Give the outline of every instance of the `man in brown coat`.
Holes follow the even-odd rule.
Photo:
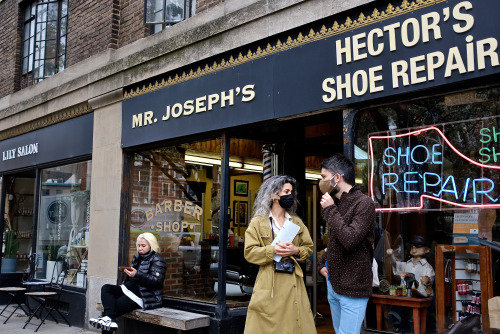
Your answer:
[[[321,165],[321,177],[320,188],[324,194],[321,199],[320,203],[323,209],[323,213],[329,229],[329,237],[327,249],[319,266],[321,274],[327,277],[328,297],[331,308],[334,329],[337,334],[348,334],[359,333],[366,309],[367,303],[372,291],[372,264],[375,221],[375,207],[373,201],[360,190],[359,186],[355,185],[354,164],[342,154],[337,154],[332,157],[323,161]],[[336,204],[331,196],[330,192],[338,199]]]

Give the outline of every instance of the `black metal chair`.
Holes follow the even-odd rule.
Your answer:
[[[40,322],[35,330],[36,333],[40,327],[41,327],[49,316],[58,324],[58,320],[54,317],[53,312],[57,312],[62,319],[71,327],[71,325],[65,316],[59,311],[58,307],[61,295],[63,291],[64,279],[66,278],[68,270],[68,264],[65,256],[60,256],[56,261],[62,263],[62,266],[55,265],[53,269],[54,273],[49,284],[47,286],[47,291],[40,291],[26,292],[24,296],[28,297],[38,304],[38,306],[30,315],[23,328],[24,329],[36,315],[40,320]]]
[[[10,298],[6,305],[0,313],[0,316],[7,318],[3,323],[5,324],[19,308],[22,309],[27,316],[30,316],[30,312],[28,307],[24,301],[24,294],[27,288],[21,287],[1,287],[0,292],[1,292],[9,296]],[[16,305],[15,309],[11,312],[9,316],[3,314],[9,306],[15,304]]]
[[[49,283],[47,282],[34,282],[34,276],[36,269],[36,254],[31,254],[28,259],[27,267],[25,269],[23,273],[22,282],[20,283],[24,286],[12,287],[1,287],[0,292],[4,293],[10,297],[9,301],[0,313],[0,316],[6,317],[4,324],[8,321],[17,310],[20,309],[29,317],[31,315],[31,311],[25,297],[25,293],[29,291],[31,286],[43,286]],[[11,304],[12,306],[15,302],[16,308],[11,312],[9,316],[4,315],[4,313]]]
[[[36,272],[38,267],[39,255],[33,252],[28,258],[28,266],[23,275],[21,284],[25,287],[27,292],[31,292],[35,288],[42,288],[44,291],[49,282],[44,280],[37,280],[35,277]]]

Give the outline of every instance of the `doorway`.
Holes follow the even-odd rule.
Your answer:
[[[29,255],[31,254],[33,245],[33,233],[35,206],[35,187],[36,173],[34,170],[13,175],[3,176],[2,181],[3,206],[4,217],[2,231],[2,251],[1,274],[22,274],[27,268]]]
[[[230,227],[237,240],[244,238],[244,233],[250,221],[255,197],[264,177],[264,171],[271,165],[272,174],[287,174],[297,179],[299,207],[297,213],[309,230],[314,243],[313,254],[302,268],[305,273],[306,289],[311,302],[312,310],[315,315],[318,332],[331,333],[333,329],[330,310],[326,295],[326,280],[316,272],[316,263],[326,247],[328,236],[326,224],[322,218],[319,202],[320,194],[318,188],[321,162],[335,153],[343,152],[343,122],[342,113],[337,111],[301,118],[279,121],[271,121],[251,127],[239,128],[230,133],[230,163],[247,162],[247,168],[251,163],[261,168],[253,170],[246,168],[230,168]],[[249,193],[238,194],[237,187],[239,183],[244,184]],[[235,264],[242,263],[242,248],[241,254]]]

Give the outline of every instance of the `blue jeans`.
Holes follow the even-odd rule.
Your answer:
[[[333,290],[329,279],[327,279],[328,300],[331,309],[333,326],[336,334],[349,334],[360,333],[361,326],[364,318],[369,297],[349,297],[338,294]]]

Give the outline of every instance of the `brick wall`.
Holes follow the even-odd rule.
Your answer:
[[[144,0],[122,0],[121,3],[119,45],[122,47],[135,41],[141,38],[149,36],[149,27],[144,25]]]
[[[81,0],[79,1],[69,1],[68,37],[67,46],[68,44],[66,67],[73,65],[89,57],[104,51],[111,45],[113,45],[113,36],[117,37],[113,33],[113,28],[117,26],[112,24],[112,15],[115,1],[111,0],[102,0],[98,1],[88,0]]]
[[[81,0],[69,2],[68,32],[67,39],[66,67],[69,67],[92,56],[105,51],[109,48],[118,49],[150,35],[150,27],[144,25],[144,0]],[[2,0],[0,4],[0,69],[0,98],[13,93],[20,89],[20,68],[21,42],[23,25],[22,18],[19,13],[20,7],[18,0]],[[196,4],[196,12],[204,11],[224,1],[225,0],[198,0]]]
[[[19,78],[21,39],[21,26],[18,13],[19,9],[17,0],[5,0],[0,3],[0,13],[2,13],[0,19],[0,97],[2,97],[10,94],[19,88]]]

